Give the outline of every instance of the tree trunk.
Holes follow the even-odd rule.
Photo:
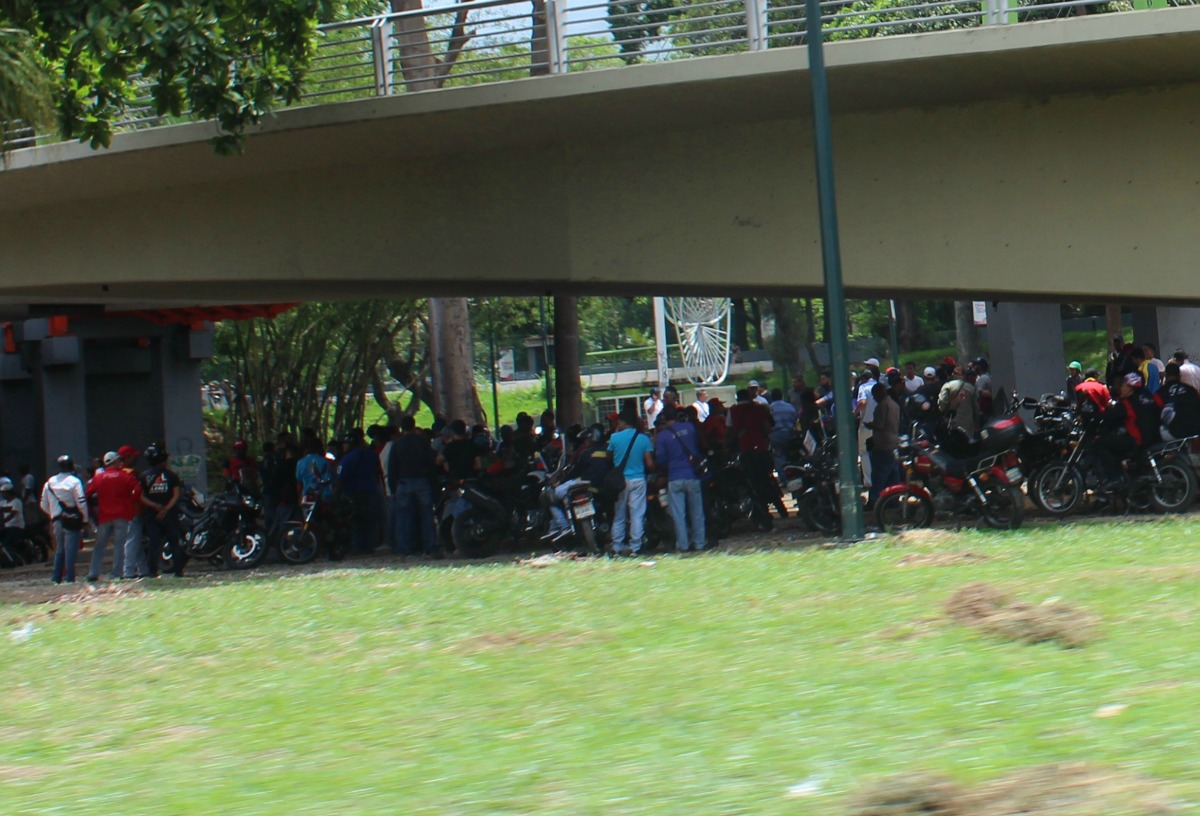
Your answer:
[[[755,340],[755,348],[760,349],[764,349],[762,326],[762,318],[759,304],[756,298],[749,299],[750,315],[750,323],[753,327]]]
[[[768,302],[775,321],[775,334],[773,356],[782,359],[790,375],[804,378],[806,366],[804,357],[801,353],[801,348],[805,341],[805,333],[804,318],[799,312],[798,304],[790,298],[770,298]]]
[[[434,89],[441,85],[437,75],[438,62],[434,54],[429,40],[425,19],[421,17],[406,17],[395,20],[401,72],[408,91],[418,91]],[[422,0],[391,0],[391,11],[402,12],[419,10],[423,7]]]
[[[555,388],[557,395],[556,420],[559,428],[566,428],[583,421],[582,392],[579,361],[580,349],[577,297],[571,296],[554,296],[554,307]]]
[[[958,360],[965,368],[965,364],[979,355],[979,348],[978,335],[974,322],[972,301],[956,301],[954,307]]]
[[[1105,311],[1106,335],[1105,342],[1105,346],[1111,351],[1112,338],[1118,335],[1124,336],[1121,315],[1121,306],[1118,304],[1105,304]]]
[[[916,318],[916,304],[910,300],[896,300],[897,312],[897,329],[899,337],[900,351],[910,351],[916,348],[924,346],[924,334]]]
[[[483,421],[483,412],[476,388],[473,364],[468,306],[466,298],[430,298],[429,303],[432,382],[435,412],[449,420],[462,419],[470,423],[477,423]]]
[[[532,25],[530,37],[530,76],[538,76],[547,75],[551,73],[546,5],[545,0],[532,0],[532,12],[531,19]],[[558,420],[559,427],[566,427],[560,416]]]
[[[731,298],[732,312],[731,343],[744,352],[748,348],[747,317],[744,298]]]

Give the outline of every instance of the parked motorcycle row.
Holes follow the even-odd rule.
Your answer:
[[[1038,399],[1013,397],[1013,414],[988,422],[977,440],[948,438],[940,442],[914,425],[913,434],[902,437],[898,455],[905,481],[882,491],[874,513],[879,528],[890,531],[921,527],[952,516],[976,517],[992,528],[1014,529],[1022,523],[1026,496],[1035,507],[1056,518],[1090,511],[1184,513],[1196,500],[1198,482],[1191,455],[1200,438],[1193,437],[1149,446],[1123,462],[1120,479],[1107,478],[1095,447],[1101,431],[1098,421],[1058,395],[1047,394]],[[1028,427],[1016,412],[1021,409],[1032,411],[1032,427]]]

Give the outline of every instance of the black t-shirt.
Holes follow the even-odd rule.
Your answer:
[[[442,455],[445,459],[450,477],[456,479],[470,478],[477,475],[474,466],[474,462],[479,453],[471,439],[453,439],[445,445]]]
[[[149,501],[161,507],[166,505],[170,502],[174,488],[182,486],[182,482],[176,473],[168,468],[159,466],[150,468],[142,473],[140,478],[144,497]]]
[[[1172,407],[1173,415],[1168,427],[1172,435],[1178,438],[1200,435],[1200,396],[1193,387],[1181,382],[1167,384],[1160,392],[1166,405]]]

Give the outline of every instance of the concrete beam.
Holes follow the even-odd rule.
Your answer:
[[[1058,304],[1012,303],[988,304],[989,359],[994,387],[1009,392],[1016,390],[1021,397],[1038,397],[1045,393],[1057,393],[1064,390],[1066,377],[1060,309]]]

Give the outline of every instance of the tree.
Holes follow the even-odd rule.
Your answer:
[[[216,121],[220,132],[213,142],[220,153],[238,151],[245,129],[261,120],[276,104],[297,102],[314,50],[318,16],[329,11],[332,4],[318,0],[192,0],[130,4],[114,2],[0,0],[0,15],[28,34],[55,78],[54,105],[61,135],[100,146],[110,145],[114,122],[121,120],[134,97],[148,93],[150,111],[159,116],[191,115]]]
[[[26,31],[10,28],[0,27],[0,151],[5,149],[4,136],[19,127],[35,127],[47,123],[53,116],[52,98],[53,86],[49,69],[35,49],[32,37]],[[4,20],[0,16],[0,26]]]

